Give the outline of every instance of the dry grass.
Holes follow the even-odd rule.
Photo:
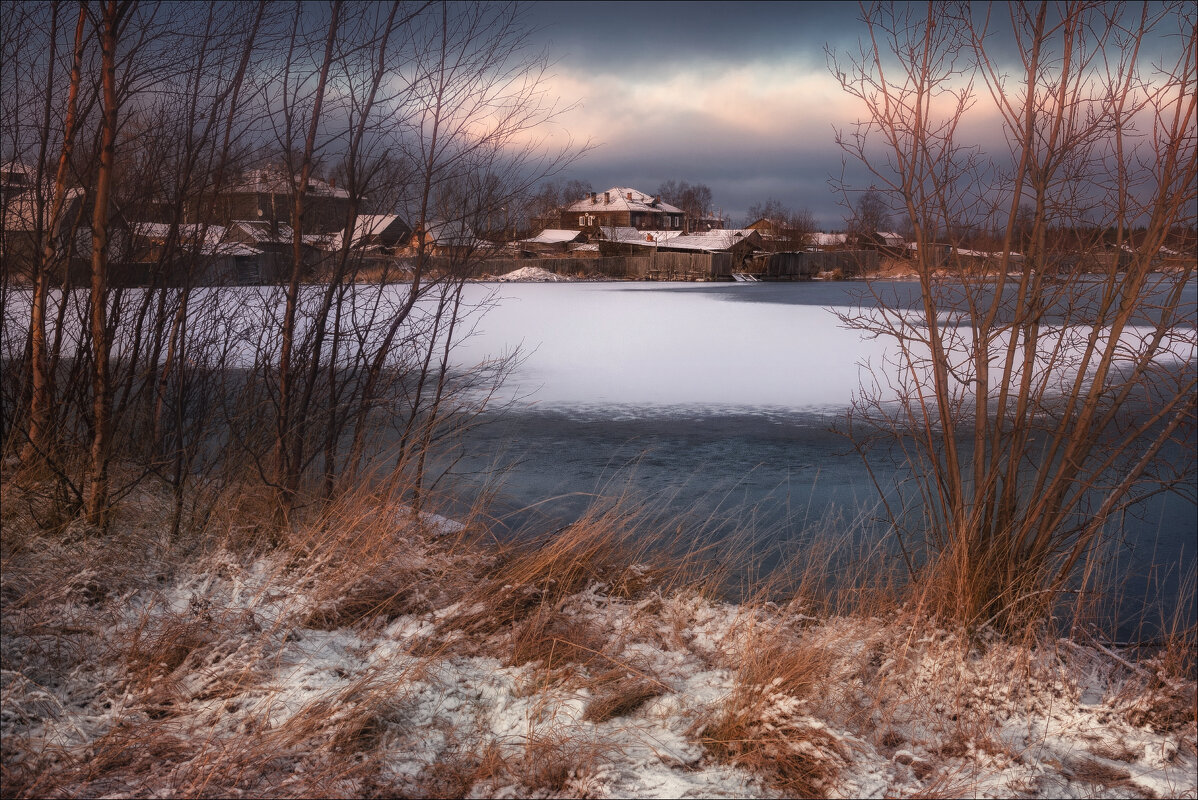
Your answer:
[[[734,689],[711,718],[702,723],[697,736],[710,755],[719,760],[754,772],[786,796],[822,796],[829,791],[841,767],[850,757],[845,742],[810,715],[810,699],[826,679],[831,655],[820,646],[811,646],[776,628],[756,628],[746,636],[741,648],[741,660]]]
[[[645,567],[655,544],[654,537],[639,527],[638,513],[618,503],[605,508],[593,507],[582,519],[553,534],[526,538],[499,548],[481,582],[472,588],[470,607],[446,621],[447,628],[465,631],[475,637],[484,637],[521,625],[532,615],[539,615],[536,621],[523,626],[517,635],[520,650],[540,647],[534,644],[564,600],[592,586],[612,597],[629,598],[639,596],[673,573],[668,559],[654,554],[655,567]],[[518,664],[531,659],[517,654]]]
[[[659,682],[636,675],[628,675],[616,670],[619,676],[611,680],[600,679],[597,683],[595,694],[588,703],[584,715],[586,721],[600,723],[634,713],[649,701],[663,694],[667,689]]]
[[[588,790],[588,779],[615,750],[614,745],[574,729],[558,729],[531,733],[515,741],[500,741],[487,734],[476,735],[467,741],[454,741],[432,762],[426,765],[412,783],[404,788],[401,795],[407,797],[452,798],[470,796],[490,796],[501,786],[520,795],[581,797],[594,796]]]
[[[403,794],[408,797],[439,798],[447,799],[466,797],[477,784],[492,782],[508,768],[499,745],[493,741],[478,749],[456,745],[449,748],[435,761],[427,765],[418,776],[413,787]]]
[[[625,503],[596,507],[579,522],[555,534],[507,546],[484,547],[470,527],[463,533],[430,532],[392,496],[362,492],[269,536],[253,533],[254,520],[223,516],[185,542],[163,542],[150,533],[162,507],[152,497],[129,505],[109,538],[70,528],[41,532],[24,512],[3,510],[5,733],[1,793],[7,797],[153,794],[175,796],[462,796],[499,792],[586,796],[606,791],[601,776],[618,750],[613,737],[644,720],[626,721],[656,697],[674,693],[661,662],[627,655],[642,647],[668,651],[706,671],[730,670],[733,690],[717,706],[680,712],[708,758],[753,772],[774,792],[797,797],[827,794],[852,756],[852,732],[892,750],[906,746],[923,754],[908,765],[924,797],[967,793],[962,759],[991,747],[998,760],[1019,758],[991,741],[995,684],[976,688],[984,673],[964,668],[970,658],[987,656],[987,640],[975,631],[942,632],[927,585],[899,586],[891,572],[850,565],[858,592],[829,589],[827,575],[843,566],[841,541],[797,553],[785,577],[761,584],[730,625],[722,615],[700,636],[702,612],[720,606],[701,597],[723,579],[696,580],[702,547],[669,549],[672,524],[646,528],[646,517]],[[532,712],[527,733],[501,737],[485,726],[460,742],[461,732],[435,721],[432,729],[409,718],[416,684],[428,692],[449,659],[480,653],[525,669],[512,699],[572,703],[570,717]],[[1165,731],[1193,724],[1192,685],[1175,674],[1183,654],[1162,653],[1155,683],[1139,684],[1125,711]],[[303,637],[329,642],[359,641],[389,653],[361,674],[322,673],[318,694],[288,677],[309,648]],[[38,724],[51,724],[74,702],[103,722],[52,747],[21,738]],[[1067,765],[1081,781],[1130,791],[1111,751]],[[91,670],[106,684],[79,698],[52,691],[78,669]],[[1014,686],[1038,677],[1030,664],[1005,655],[994,662]],[[427,762],[398,777],[392,769],[395,753],[411,744]],[[944,724],[915,735],[910,722],[917,714]],[[663,710],[688,700],[678,695],[659,704]],[[125,704],[108,715],[102,702]]]
[[[601,659],[601,651],[607,641],[604,636],[587,620],[545,607],[539,607],[517,626],[514,632],[510,663],[516,666],[536,661],[548,670],[555,670],[568,663],[575,663],[585,667]]]
[[[448,605],[470,589],[470,562],[478,558],[479,549],[470,532],[474,524],[469,521],[463,531],[434,542],[407,506],[396,499],[403,493],[379,494],[364,492],[342,497],[292,537],[288,545],[312,606],[302,624],[321,630],[332,630],[373,621],[388,621],[404,615],[426,614],[434,608]]]

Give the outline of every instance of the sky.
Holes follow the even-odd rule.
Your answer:
[[[544,48],[555,63],[545,87],[549,97],[568,109],[560,115],[550,141],[589,141],[592,147],[559,177],[588,181],[596,192],[621,185],[652,193],[667,179],[706,184],[731,227],[745,224],[750,206],[774,198],[794,210],[807,209],[822,230],[844,230],[851,204],[876,181],[859,161],[836,145],[836,130],[848,132],[864,115],[864,105],[844,91],[829,69],[829,52],[840,57],[859,53],[866,30],[858,3],[736,2],[584,2],[533,2],[526,9],[526,21],[536,29],[531,43]],[[1001,120],[982,80],[974,85],[977,100],[957,132],[959,141],[980,147],[985,154],[1000,161],[1010,157]],[[988,51],[1004,72],[1020,62],[1004,4],[974,6],[979,25],[989,12]],[[1139,52],[1145,61],[1175,63],[1181,52],[1177,30],[1163,24]],[[1153,16],[1169,8],[1156,2],[1119,7],[1124,23],[1137,22],[1142,9]]]
[[[857,106],[835,81],[828,68],[825,48],[856,49],[860,28],[857,3],[538,2],[526,9],[527,21],[536,27],[533,42],[546,48],[555,63],[547,90],[562,106],[574,106],[558,118],[557,141],[567,135],[595,146],[561,176],[589,181],[596,191],[623,185],[651,193],[664,181],[673,179],[709,185],[716,205],[733,225],[743,224],[750,206],[774,197],[793,209],[807,208],[824,229],[842,229],[847,211],[828,180],[845,175],[855,188],[869,188],[868,175],[835,144],[834,128],[848,126],[861,115]]]

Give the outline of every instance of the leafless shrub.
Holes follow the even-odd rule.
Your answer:
[[[1045,619],[1103,540],[1105,527],[1120,511],[1163,491],[1192,492],[1194,403],[1192,312],[1182,300],[1195,260],[1166,257],[1173,247],[1192,251],[1198,172],[1194,119],[1198,41],[1192,8],[1010,6],[1007,14],[972,6],[876,6],[862,8],[868,36],[860,54],[830,58],[832,71],[848,93],[864,105],[863,119],[836,137],[844,149],[864,164],[889,210],[902,216],[912,230],[920,297],[913,308],[902,308],[883,288],[867,287],[873,306],[841,317],[847,325],[894,342],[894,353],[876,365],[855,402],[845,430],[867,462],[887,454],[910,468],[912,479],[899,487],[879,487],[910,575],[928,584],[925,599],[939,616],[1016,631]],[[963,138],[963,120],[990,100],[1003,121],[1005,141],[992,152]],[[1168,30],[1177,45],[1151,75],[1141,70],[1140,47]],[[1021,58],[1008,66],[992,46],[992,24],[1009,30]],[[995,231],[980,259],[969,231]]]

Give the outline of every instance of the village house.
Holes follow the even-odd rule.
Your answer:
[[[192,221],[208,221],[226,226],[237,220],[261,220],[270,224],[274,230],[280,224],[294,227],[292,194],[295,181],[281,167],[273,165],[250,170],[230,183],[213,197],[206,200],[208,214],[203,212],[192,203]],[[349,206],[349,193],[336,185],[334,181],[327,182],[310,176],[304,198],[303,229],[306,234],[334,233],[344,228]]]
[[[765,245],[759,232],[751,229],[719,229],[668,238],[658,246],[659,251],[666,252],[724,253],[732,255],[732,264],[735,271],[747,269],[753,254],[766,249]]]
[[[520,240],[519,244],[521,251],[536,255],[565,254],[572,245],[578,245],[586,242],[587,238],[581,230],[567,230],[548,228],[536,236]]]
[[[594,192],[560,211],[558,229],[589,230],[598,227],[627,227],[639,230],[686,230],[687,218],[683,210],[662,201],[660,197],[651,195],[626,187],[613,187],[605,192]]]
[[[410,247],[418,248],[422,241],[426,253],[435,256],[443,256],[458,259],[492,253],[499,247],[492,242],[478,238],[472,227],[464,220],[429,220],[425,225],[416,227],[410,238]]]
[[[794,227],[794,225],[784,220],[767,217],[761,217],[746,225],[746,229],[756,231],[760,236],[764,249],[774,252],[802,250],[811,244],[811,235],[808,231]]]
[[[351,248],[376,251],[380,251],[387,255],[394,254],[396,250],[407,245],[413,233],[413,229],[401,215],[391,214],[363,215],[357,216],[350,244]],[[333,249],[340,249],[344,241],[344,230],[335,239]]]
[[[719,215],[710,215],[694,218],[688,218],[687,222],[688,230],[692,232],[701,232],[726,229],[727,220]]]
[[[73,227],[77,231],[83,217],[83,191],[76,188],[67,190],[59,219],[51,219],[54,186],[52,181],[44,179],[39,187],[35,170],[14,160],[0,167],[0,259],[4,274],[31,277],[33,266],[40,257],[38,253],[49,238],[57,261],[63,264],[71,260],[78,260],[90,253],[90,243],[83,252],[72,246],[71,235]]]

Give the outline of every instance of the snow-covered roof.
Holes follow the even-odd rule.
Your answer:
[[[381,235],[388,228],[397,221],[401,223],[405,229],[409,229],[407,223],[398,214],[382,214],[380,215],[360,215],[356,218],[351,246],[357,246],[362,240],[371,236]],[[343,232],[339,232],[336,236],[335,244],[338,249],[343,241]]]
[[[10,231],[32,231],[36,229],[38,216],[40,211],[43,229],[49,228],[50,214],[53,209],[52,196],[53,186],[49,185],[43,199],[46,201],[39,206],[35,192],[27,191],[4,198],[4,206],[1,212],[4,229]],[[82,190],[77,188],[67,189],[64,205],[64,212],[57,224],[61,225],[68,220],[83,195]]]
[[[663,201],[655,202],[654,196],[629,187],[613,187],[605,192],[593,193],[594,199],[589,195],[571,205],[566,209],[567,213],[603,211],[643,211],[676,214],[685,213],[680,209]]]
[[[441,246],[478,246],[483,243],[477,239],[470,225],[465,220],[428,220],[425,224],[425,240],[430,243]]]
[[[273,235],[271,231],[272,226],[269,221],[261,220],[234,220],[229,227],[230,232],[235,231],[245,236],[256,243],[291,243],[294,236],[294,230],[288,225],[281,223],[277,225],[277,235]]]
[[[199,224],[178,224],[177,229],[177,236],[180,243],[185,244],[193,244],[201,241],[204,247],[215,247],[224,241],[228,232],[224,226]],[[131,226],[133,235],[146,239],[164,241],[169,237],[172,225],[167,223],[134,222]]]
[[[340,240],[340,233],[319,233],[315,234],[305,234],[301,236],[301,240],[302,244],[318,249],[329,250],[335,250]]]
[[[224,226],[197,224],[180,224],[177,229],[178,243],[181,248],[206,256],[221,257],[253,256],[262,253],[260,249],[244,242],[227,239],[228,231]],[[169,237],[172,225],[163,223],[134,222],[131,226],[133,234],[138,237],[152,241],[163,242]]]
[[[577,241],[581,235],[581,231],[574,230],[552,229],[545,229],[539,235],[520,241],[530,244],[559,244]]]
[[[643,232],[633,227],[622,226],[618,227],[614,226],[600,226],[600,234],[602,238],[608,241],[619,242],[636,242],[643,241]]]
[[[727,250],[743,241],[749,241],[759,248],[762,242],[759,232],[753,229],[721,229],[695,233],[676,237],[663,244],[671,249],[682,249],[700,251],[722,251]]]
[[[54,182],[45,176],[41,184],[42,204],[38,203],[37,193],[38,185],[35,167],[13,160],[0,166],[0,197],[3,201],[3,207],[0,211],[4,229],[10,231],[33,231],[38,227],[37,223],[40,214],[42,229],[48,228],[50,224],[49,215],[53,208]],[[68,188],[65,193],[62,217],[56,222],[60,226],[71,217],[83,195],[82,188]]]
[[[810,243],[816,246],[832,246],[844,244],[847,240],[847,234],[843,233],[832,233],[817,232],[809,234],[808,239]]]

